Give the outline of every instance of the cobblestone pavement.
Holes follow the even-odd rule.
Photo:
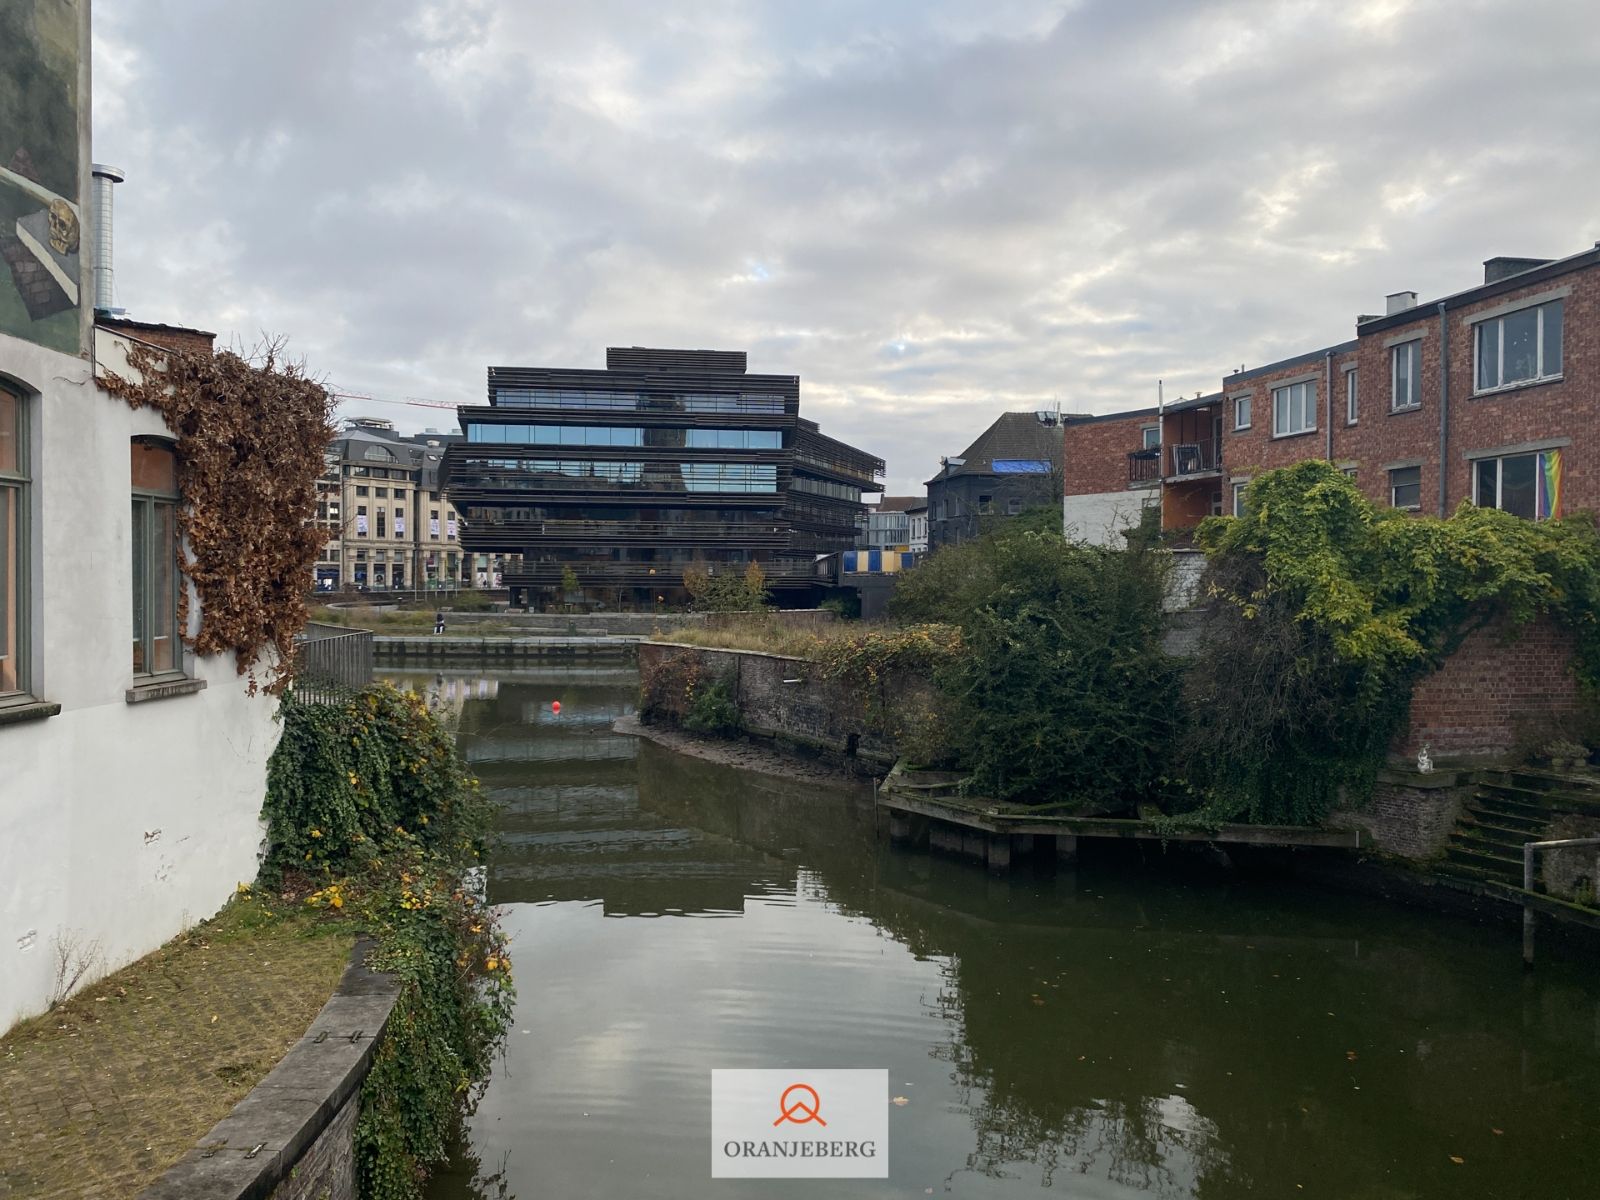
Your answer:
[[[304,918],[263,918],[258,904],[238,901],[211,922],[86,989],[50,1013],[20,1026],[0,1041],[0,1197],[132,1198],[193,1146],[271,1067],[308,1025],[331,993],[347,961],[354,937]]]

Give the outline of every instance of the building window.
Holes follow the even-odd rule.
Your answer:
[[[1530,520],[1560,516],[1562,456],[1560,449],[1535,453],[1479,460],[1475,465],[1474,498],[1477,506],[1500,509]]]
[[[1013,497],[1007,500],[1007,514],[1011,516],[1015,516],[1020,514],[1022,510],[1022,499]],[[904,528],[898,532],[905,533]],[[901,541],[907,540],[902,536]]]
[[[1406,509],[1420,509],[1420,466],[1412,466],[1389,470],[1390,498],[1392,507]]]
[[[1354,425],[1358,423],[1358,370],[1353,369],[1346,372],[1345,379],[1346,401],[1346,420],[1348,425]]]
[[[1303,382],[1272,389],[1274,436],[1284,436],[1312,431],[1316,429],[1316,388],[1314,382]]]
[[[1142,428],[1142,448],[1146,450],[1157,449],[1160,444],[1160,431],[1159,426],[1147,426]]]
[[[364,505],[357,506],[356,521],[356,530],[357,536],[362,537],[368,536],[368,520],[367,507]]]
[[[177,486],[176,457],[169,444],[136,439],[131,443],[132,511],[132,600],[133,622],[132,661],[135,676],[174,672],[181,669],[178,615],[181,582],[178,573]]]
[[[1251,396],[1245,395],[1234,398],[1235,430],[1243,430],[1251,427]]]
[[[1244,513],[1245,494],[1248,486],[1248,482],[1234,482],[1232,486],[1232,503],[1231,512],[1234,517],[1242,517]]]
[[[1340,467],[1341,474],[1353,482],[1356,480],[1358,468],[1353,466]]]
[[[1391,411],[1400,411],[1420,406],[1421,339],[1417,339],[1392,347],[1391,352],[1391,370],[1392,378]]]
[[[1479,392],[1558,376],[1562,373],[1563,301],[1556,300],[1478,323],[1475,328],[1475,390]]]
[[[379,507],[376,511],[376,536],[384,539],[387,535],[386,529],[387,513],[387,509]]]
[[[25,415],[23,397],[0,387],[0,698],[27,691],[27,662],[28,643],[25,605],[29,593],[27,552],[29,481]]]
[[[988,495],[978,495],[978,512],[981,514],[987,514],[991,512],[992,502],[992,497]]]
[[[387,498],[389,493],[388,488],[386,487],[375,487],[373,490],[374,497],[379,498]]]
[[[364,485],[355,487],[355,495],[359,497],[367,497],[369,494],[369,487]]]

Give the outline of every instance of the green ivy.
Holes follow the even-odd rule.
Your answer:
[[[1192,725],[1187,758],[1192,779],[1207,790],[1209,810],[1224,819],[1315,823],[1341,799],[1362,802],[1407,714],[1412,689],[1473,631],[1501,618],[1514,628],[1546,615],[1575,635],[1577,677],[1592,693],[1600,684],[1600,540],[1591,517],[1535,522],[1466,504],[1448,519],[1418,517],[1373,504],[1331,463],[1311,461],[1258,476],[1247,492],[1244,516],[1205,520],[1196,536],[1209,558],[1209,595],[1218,602],[1208,642],[1189,672],[1188,696]]]
[[[379,943],[368,965],[397,976],[402,987],[364,1087],[355,1138],[359,1194],[379,1200],[417,1200],[430,1169],[445,1159],[450,1131],[476,1101],[509,1023],[514,994],[504,932],[475,885],[495,810],[465,768],[451,735],[419,695],[378,684],[338,704],[308,704],[288,695],[280,708],[283,734],[270,761],[266,802],[267,846],[261,881],[279,894],[356,919]]]
[[[733,736],[743,730],[743,717],[733,698],[732,687],[726,680],[717,679],[707,685],[693,688],[689,706],[681,722],[684,728],[694,731],[722,736]]]

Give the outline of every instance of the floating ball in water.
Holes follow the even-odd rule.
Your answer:
[[[561,711],[561,704],[559,700],[551,702],[551,710],[555,715],[559,715]]]

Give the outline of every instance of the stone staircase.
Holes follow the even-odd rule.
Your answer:
[[[1519,767],[1481,771],[1473,794],[1450,837],[1443,866],[1445,873],[1481,882],[1505,884],[1518,889],[1522,888],[1523,844],[1546,838],[1548,825],[1560,813],[1576,813],[1600,817],[1600,776]]]

